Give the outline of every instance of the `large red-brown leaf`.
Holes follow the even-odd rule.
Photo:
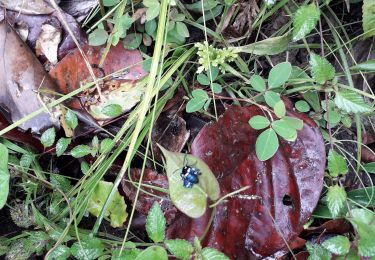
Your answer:
[[[274,157],[264,162],[258,160],[255,153],[255,143],[260,131],[255,131],[249,126],[248,121],[252,116],[264,114],[257,106],[245,107],[231,106],[217,122],[205,126],[199,133],[192,145],[192,154],[205,161],[217,177],[220,184],[222,196],[246,186],[251,187],[237,196],[231,197],[224,203],[218,206],[215,211],[208,210],[205,215],[198,219],[190,219],[181,213],[167,231],[169,238],[178,238],[192,239],[196,236],[201,237],[210,221],[211,214],[214,214],[210,227],[203,241],[203,245],[214,247],[228,255],[232,259],[248,259],[269,256],[277,252],[291,248],[298,246],[298,236],[304,225],[310,217],[319,199],[322,187],[326,157],[323,139],[316,124],[304,114],[297,113],[291,110],[291,105],[287,101],[288,115],[304,120],[304,128],[298,132],[298,139],[294,142],[286,142],[280,139],[280,147]],[[253,195],[258,196],[262,199],[255,199]]]

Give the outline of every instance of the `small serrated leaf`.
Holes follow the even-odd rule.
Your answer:
[[[110,151],[112,148],[114,144],[114,141],[113,140],[109,138],[106,138],[102,140],[100,144],[100,149],[99,151],[101,154],[110,152]]]
[[[101,112],[105,115],[111,117],[116,117],[122,114],[122,109],[121,105],[117,104],[109,104],[103,108]]]
[[[25,168],[29,168],[33,161],[35,157],[35,155],[30,153],[26,153],[21,156],[20,162],[20,166],[24,167]]]
[[[362,20],[363,24],[364,38],[367,38],[375,35],[375,2],[372,0],[364,0],[363,3],[363,13]]]
[[[339,214],[342,208],[344,207],[347,196],[346,191],[341,187],[337,185],[333,186],[328,187],[327,198],[328,207],[333,217],[337,217]]]
[[[350,246],[350,242],[348,238],[344,236],[338,235],[326,240],[322,243],[322,246],[332,253],[336,255],[344,255],[348,253],[349,253]]]
[[[303,38],[308,34],[315,28],[320,17],[320,11],[314,3],[313,3],[309,5],[302,6],[297,10],[293,18],[293,40],[295,41],[299,40]]]
[[[225,254],[215,249],[208,247],[205,248],[204,247],[201,253],[202,260],[231,260]]]
[[[362,113],[371,112],[372,108],[365,102],[362,96],[355,92],[350,90],[341,90],[338,92],[336,92],[336,95],[334,101],[337,107],[347,113]]]
[[[159,204],[160,203],[155,202],[149,211],[148,214],[146,221],[146,230],[149,237],[151,239],[156,243],[162,242],[164,240],[165,236],[166,221],[162,210]]]
[[[86,238],[76,242],[71,246],[71,254],[77,259],[84,259],[86,260],[97,259],[103,254],[104,250],[104,246],[99,238]]]
[[[324,84],[325,82],[334,78],[335,74],[335,70],[331,63],[330,63],[324,58],[316,54],[312,53],[311,52],[310,59],[310,64],[312,73],[312,77],[314,78],[316,82],[320,84]]]
[[[344,157],[333,150],[330,150],[328,156],[328,170],[330,174],[332,177],[336,177],[340,174],[346,174],[348,171],[348,169],[346,161]]]
[[[91,153],[91,148],[89,146],[85,145],[79,145],[75,147],[71,150],[71,155],[75,158],[80,158],[85,156]]]
[[[167,240],[164,242],[168,250],[175,256],[180,259],[181,259],[185,260],[190,259],[192,252],[193,254],[194,249],[193,247],[188,241],[180,239],[174,239],[172,240]]]
[[[78,125],[78,119],[76,113],[69,109],[68,110],[65,115],[65,120],[67,124],[70,128],[75,129]]]
[[[57,143],[56,146],[56,153],[57,157],[61,156],[66,150],[71,142],[71,139],[69,138],[60,138]]]
[[[53,145],[55,140],[56,134],[55,129],[52,127],[43,132],[43,133],[41,137],[41,143],[42,143],[44,147],[49,147]]]

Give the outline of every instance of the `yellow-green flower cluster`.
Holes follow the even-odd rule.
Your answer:
[[[233,47],[228,47],[220,49],[214,47],[210,45],[206,41],[203,43],[196,43],[195,45],[198,49],[197,55],[200,57],[198,61],[200,65],[198,68],[197,73],[201,73],[201,72],[209,70],[209,66],[213,66],[218,68],[223,72],[225,72],[224,64],[232,61],[236,59],[238,55],[238,50]]]

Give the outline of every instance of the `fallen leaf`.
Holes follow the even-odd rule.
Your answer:
[[[86,0],[84,1],[61,1],[59,5],[64,11],[72,16],[79,22],[83,21],[87,16],[93,8],[94,8],[98,5],[98,1],[96,0]]]
[[[262,110],[255,106],[245,107],[231,106],[217,122],[206,125],[200,132],[193,142],[191,149],[192,154],[202,159],[210,168],[220,182],[221,196],[235,191],[246,186],[251,187],[236,196],[229,197],[226,202],[216,207],[216,211],[207,211],[200,219],[190,219],[182,214],[178,215],[167,231],[167,238],[179,238],[192,240],[195,236],[199,237],[206,234],[202,245],[213,247],[224,253],[232,259],[249,259],[269,256],[281,250],[288,250],[285,242],[291,245],[295,244],[298,234],[303,230],[303,226],[309,219],[318,201],[322,187],[326,159],[323,139],[316,124],[304,114],[294,112],[290,102],[286,102],[287,115],[304,120],[304,125],[295,142],[286,142],[280,138],[281,145],[274,157],[264,162],[259,161],[255,154],[255,142],[260,132],[252,129],[248,123],[249,119],[256,115],[263,115]],[[205,231],[210,222],[211,214],[215,214],[207,234]]]
[[[45,14],[49,14],[53,12],[54,11],[53,7],[48,4],[43,0],[26,0],[28,1],[22,0],[2,0],[1,2],[4,6],[7,9],[15,11],[24,14],[38,15]]]
[[[11,120],[15,122],[27,116],[31,113],[43,107],[41,99],[38,95],[38,91],[42,88],[46,88],[54,85],[50,78],[46,73],[40,63],[25,43],[19,37],[12,27],[4,21],[0,23],[0,52],[2,56],[2,61],[0,65],[0,104],[11,116]],[[59,125],[57,119],[52,118],[50,114],[44,112],[20,125],[20,128],[26,131],[30,128],[33,133],[40,133],[40,130]]]
[[[61,40],[61,29],[55,27],[49,24],[43,24],[42,26],[42,30],[36,43],[36,54],[37,56],[44,55],[52,64],[56,64],[58,61],[57,52],[58,54],[58,46]]]
[[[142,60],[141,53],[137,50],[126,50],[120,43],[110,49],[102,67],[98,69],[98,65],[104,51],[104,47],[83,46],[82,48],[86,55],[92,67],[96,77],[101,78],[110,75],[101,85],[101,91],[103,99],[100,99],[95,87],[86,91],[80,96],[80,100],[76,99],[72,99],[68,104],[70,108],[83,111],[88,110],[92,116],[98,120],[106,120],[115,117],[105,114],[102,110],[109,105],[115,104],[121,106],[124,113],[132,108],[140,99],[144,91],[144,82],[140,81],[146,74],[141,64]],[[51,70],[49,73],[59,87],[54,90],[62,94],[66,94],[77,89],[83,85],[92,81],[89,71],[84,60],[77,49],[70,53]],[[80,104],[84,104],[84,109]]]

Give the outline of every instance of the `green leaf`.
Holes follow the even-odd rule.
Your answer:
[[[346,202],[347,195],[344,189],[344,188],[341,187],[337,185],[333,186],[328,187],[327,198],[328,207],[333,217],[337,217],[345,205],[345,200]]]
[[[295,41],[299,40],[303,38],[307,35],[315,28],[320,17],[320,11],[314,3],[312,3],[312,4],[299,7],[295,14],[293,18],[293,40]]]
[[[375,35],[375,2],[372,0],[364,0],[363,3],[363,15],[362,20],[363,24],[364,38],[368,38]]]
[[[209,78],[213,81],[215,81],[219,73],[219,69],[218,68],[214,66],[210,66],[210,68],[207,72],[208,78]]]
[[[375,71],[375,59],[370,59],[372,60],[369,60],[365,62],[358,64],[350,68],[351,70],[360,71]]]
[[[341,90],[338,92],[336,92],[336,95],[334,101],[337,107],[347,113],[360,113],[371,112],[372,108],[365,102],[362,96],[353,91],[349,90]]]
[[[341,120],[342,118],[341,112],[340,114],[337,110],[329,110],[329,112],[324,113],[324,118],[330,125],[332,127],[336,126]]]
[[[49,147],[53,145],[55,140],[56,134],[55,129],[52,127],[51,127],[44,132],[41,137],[41,143],[42,143],[44,147]]]
[[[100,146],[100,152],[101,154],[110,152],[114,145],[114,141],[113,140],[109,138],[106,138],[102,140]]]
[[[270,124],[270,123],[269,119],[263,116],[257,115],[251,118],[248,123],[253,129],[258,130],[263,129],[269,126]]]
[[[80,158],[85,156],[91,153],[91,148],[89,146],[85,145],[79,145],[75,147],[71,150],[71,155],[75,158]]]
[[[107,31],[101,28],[96,28],[93,32],[89,34],[89,45],[94,46],[99,46],[105,44],[107,40],[109,35],[108,35]]]
[[[54,188],[58,188],[59,189],[65,193],[68,193],[69,191],[72,187],[70,181],[65,177],[61,175],[53,174],[51,174],[50,177],[50,181]]]
[[[218,94],[222,92],[222,88],[220,84],[216,83],[212,83],[212,91],[216,94]]]
[[[303,97],[310,105],[314,110],[315,112],[319,113],[321,110],[320,102],[320,98],[317,92],[318,91],[313,90],[312,92],[311,90],[303,93]]]
[[[354,227],[358,233],[360,238],[358,241],[358,250],[360,255],[366,257],[371,257],[375,256],[375,242],[374,238],[375,234],[375,214],[367,209],[362,209],[356,208],[358,209],[353,209],[347,214],[351,214],[347,218],[351,223]]]
[[[124,48],[131,50],[137,49],[140,45],[142,41],[142,34],[138,33],[133,33],[126,35],[123,42]]]
[[[281,120],[273,121],[272,124],[272,129],[274,129],[277,134],[282,137],[287,141],[289,141],[294,142],[297,138],[297,133],[296,129],[292,128],[286,120],[280,119]]]
[[[115,117],[119,116],[123,113],[122,108],[119,104],[109,104],[103,108],[101,112],[105,115],[111,117]]]
[[[266,89],[266,85],[265,81],[261,76],[257,75],[252,75],[250,79],[250,84],[256,91],[261,92],[265,91]]]
[[[375,162],[371,162],[371,163],[364,164],[363,166],[368,173],[375,173]]]
[[[210,85],[210,79],[203,73],[201,73],[197,75],[197,81],[201,84],[206,86]]]
[[[65,120],[67,124],[71,129],[75,129],[78,125],[78,119],[76,113],[69,109],[68,110],[65,115]]]
[[[306,101],[302,100],[298,101],[295,104],[296,109],[300,112],[303,112],[304,113],[309,111],[310,110],[310,106],[309,105]]]
[[[312,75],[316,82],[320,84],[324,84],[326,81],[331,80],[334,78],[335,74],[335,70],[331,63],[330,63],[324,58],[316,54],[312,53],[311,53],[309,62],[311,67]]]
[[[310,255],[309,254],[308,260],[331,260],[331,253],[327,250],[321,246],[317,244],[312,244],[311,242],[307,242],[306,245],[307,251],[308,251]]]
[[[103,5],[108,7],[113,6],[119,3],[120,0],[103,0]]]
[[[277,152],[279,145],[279,143],[275,130],[271,129],[266,129],[268,130],[263,131],[258,137],[256,141],[256,152],[257,156],[260,161],[265,161],[269,159]]]
[[[88,172],[90,168],[90,166],[86,161],[82,161],[80,165],[80,168],[83,174],[86,175]]]
[[[95,157],[99,149],[99,140],[97,136],[94,136],[91,143],[91,156],[94,157]]]
[[[147,21],[145,24],[145,32],[149,35],[153,37],[154,36],[156,31],[157,25],[155,20],[150,20],[152,21]]]
[[[136,260],[144,260],[148,259],[157,260],[168,260],[168,257],[167,252],[163,247],[154,245],[156,246],[151,246],[147,248],[143,251],[137,256]]]
[[[69,138],[60,138],[57,143],[56,146],[56,153],[57,157],[61,156],[66,150],[71,142],[71,139]]]
[[[81,238],[80,242],[76,242],[72,245],[71,250],[71,254],[77,259],[91,260],[98,259],[104,252],[104,246],[101,241],[100,239],[90,237],[86,237],[86,239]]]
[[[176,29],[180,36],[185,37],[185,38],[190,36],[187,26],[186,27],[185,23],[181,22],[176,22]]]
[[[205,91],[201,89],[197,89],[193,91],[192,90],[192,94],[193,98],[188,101],[186,108],[186,112],[190,113],[195,112],[203,108],[205,103],[206,103],[209,98],[206,92],[207,91]]]
[[[4,145],[0,143],[0,194],[0,209],[2,209],[6,203],[8,197],[9,191],[9,185],[10,175],[8,169],[8,162],[9,154],[8,150],[5,145]]]
[[[241,52],[253,54],[261,56],[266,55],[275,55],[284,52],[287,48],[291,38],[291,34],[289,33],[283,34],[285,35],[270,38],[260,41],[247,45],[239,47]]]
[[[150,21],[154,19],[159,15],[160,9],[160,3],[156,0],[143,0],[143,4],[147,7],[146,13],[146,17],[147,21]]]
[[[348,198],[366,207],[371,206],[371,207],[375,207],[375,186],[371,186],[371,187],[362,188],[349,191],[347,194]]]
[[[322,244],[322,246],[332,253],[336,255],[344,255],[348,253],[349,253],[350,246],[350,242],[348,238],[344,236],[338,235],[336,236],[324,241]]]
[[[194,250],[193,247],[188,241],[180,239],[176,239],[172,240],[167,240],[164,242],[168,250],[176,257],[180,259],[186,260],[190,258]]]
[[[155,202],[154,203],[150,210],[149,211],[146,222],[146,230],[149,237],[151,239],[156,243],[162,242],[163,241],[165,237],[166,221],[162,210],[159,204],[160,203]]]
[[[287,82],[292,72],[292,65],[288,62],[283,62],[278,64],[272,68],[269,74],[268,81],[268,85],[270,89],[280,87]]]
[[[284,102],[281,100],[277,102],[274,106],[274,112],[277,117],[280,118],[284,117],[286,114],[286,110]]]
[[[219,251],[215,249],[208,247],[207,247],[203,249],[201,253],[202,260],[231,260],[226,255]]]
[[[71,254],[70,248],[64,245],[59,245],[57,248],[52,251],[46,259],[47,260],[64,260],[68,259]]]
[[[20,166],[24,167],[25,168],[29,168],[33,161],[35,157],[35,155],[30,153],[26,153],[21,156],[20,162]]]
[[[220,192],[219,183],[208,166],[200,159],[192,155],[179,153],[170,152],[159,146],[164,156],[165,160],[164,164],[169,183],[169,194],[174,205],[183,213],[192,218],[199,218],[205,213],[207,204],[207,196],[211,201],[215,201],[219,198]],[[202,173],[199,176],[199,182],[191,188],[185,188],[180,174],[182,169],[186,165],[192,165]]]
[[[126,205],[124,199],[116,189],[116,191],[112,200],[109,205],[106,212],[104,214],[105,218],[109,216],[110,220],[110,225],[115,228],[123,226],[123,224],[126,220],[128,215],[126,211]],[[113,182],[100,181],[95,188],[93,193],[89,199],[88,210],[94,216],[98,217],[105,203],[107,198],[111,191],[113,187]]]
[[[303,120],[297,118],[286,116],[282,118],[284,119],[283,120],[287,122],[291,128],[293,128],[297,130],[302,130],[303,128]]]
[[[266,91],[264,95],[265,100],[268,106],[270,106],[272,109],[275,105],[275,104],[281,100],[280,96],[281,95],[272,91]]]
[[[332,177],[336,177],[340,174],[346,174],[348,171],[348,169],[346,161],[344,157],[335,151],[331,149],[329,152],[328,157],[328,170],[330,174]]]
[[[116,249],[112,251],[112,255],[111,260],[135,260],[141,252],[142,251],[134,247],[128,250],[123,250],[121,253],[121,249]],[[125,248],[126,247],[128,247],[126,244],[133,243],[129,241],[125,243]]]

